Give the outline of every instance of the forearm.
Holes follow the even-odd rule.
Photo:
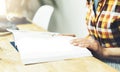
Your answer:
[[[120,47],[115,47],[115,48],[103,48],[103,47],[101,47],[101,45],[99,44],[99,42],[96,41],[92,43],[94,43],[94,45],[92,45],[92,48],[89,48],[96,52],[98,55],[100,55],[101,57],[103,57],[103,58],[108,58],[108,59],[119,59],[120,60]],[[95,48],[94,48],[95,45]],[[94,40],[93,40],[94,41]]]
[[[120,61],[120,48],[116,48],[118,47],[114,48],[104,48],[100,51],[102,52],[98,52],[102,54],[100,55],[104,58],[113,59],[119,59]]]
[[[103,47],[102,48],[98,41],[93,42],[94,44],[93,47],[95,46],[95,47],[97,47],[97,48],[92,48],[93,51],[94,51],[103,57],[105,58],[119,58],[120,59],[120,47],[115,47],[115,48],[103,48]],[[88,37],[89,39],[94,39],[90,36]],[[94,40],[93,41],[94,41]],[[96,44],[97,43],[97,44]]]
[[[99,43],[99,42],[92,37],[90,36],[89,36],[85,38],[79,38],[72,40],[71,44],[75,45],[76,46],[87,48],[93,52],[94,54],[95,55],[100,56],[102,58],[114,58],[112,57],[117,58],[119,58],[120,60],[120,48],[103,48]]]

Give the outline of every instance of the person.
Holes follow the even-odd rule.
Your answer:
[[[94,56],[104,62],[112,66],[120,71],[120,0],[87,0],[87,11],[86,20],[87,26],[89,33],[89,35],[87,37],[83,38],[77,38],[73,40],[72,41],[71,43],[76,46],[88,48],[93,54],[93,56]]]

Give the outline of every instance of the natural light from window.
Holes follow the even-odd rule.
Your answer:
[[[0,0],[0,15],[6,15],[6,5],[5,0]]]

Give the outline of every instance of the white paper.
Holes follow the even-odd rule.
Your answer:
[[[82,48],[75,46],[74,46],[71,44],[70,43],[71,40],[75,38],[74,37],[62,36],[52,36],[53,32],[52,34],[48,32],[47,34],[47,32],[43,33],[39,32],[32,32],[16,31],[12,31],[14,35],[15,40],[15,44],[16,44],[21,56],[21,58],[24,64],[28,64],[35,63],[44,62],[53,61],[66,59],[75,58],[87,56],[92,56],[91,52],[86,48]]]

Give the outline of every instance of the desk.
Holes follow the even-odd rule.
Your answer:
[[[84,57],[72,59],[61,60],[59,61],[49,62],[41,63],[30,65],[23,65],[20,59],[20,56],[18,52],[13,47],[10,43],[10,41],[14,41],[13,40],[12,34],[7,34],[3,36],[0,36],[0,72],[119,72],[117,71],[111,67],[104,63],[93,57]],[[33,24],[26,24],[24,25],[18,25],[18,28],[22,30],[26,30],[39,31],[47,31]]]

